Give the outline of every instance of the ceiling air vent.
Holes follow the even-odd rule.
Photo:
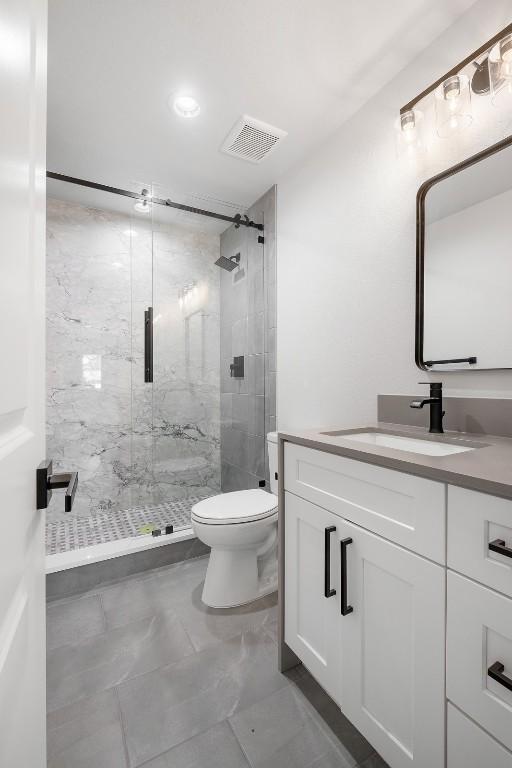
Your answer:
[[[221,148],[221,152],[258,164],[270,154],[281,140],[287,136],[287,132],[244,114],[230,132]]]

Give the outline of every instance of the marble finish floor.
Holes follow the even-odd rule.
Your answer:
[[[47,611],[48,652],[47,665],[48,733],[48,768],[285,768],[387,768],[365,739],[353,728],[302,666],[285,676],[277,672],[277,609],[275,596],[266,597],[248,607],[218,611],[205,608],[200,599],[207,560],[203,557],[159,569],[76,597],[49,603]]]

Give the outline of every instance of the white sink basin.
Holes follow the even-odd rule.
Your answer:
[[[431,456],[445,456],[474,450],[474,448],[466,446],[412,438],[401,436],[375,432],[365,432],[361,433],[339,435],[335,436],[341,441],[352,441],[382,447],[389,448],[421,454]]]

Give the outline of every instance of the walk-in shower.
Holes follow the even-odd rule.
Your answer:
[[[197,208],[197,197],[176,203],[151,185],[130,185],[120,189],[51,174],[48,183],[47,230],[47,455],[57,471],[78,471],[79,481],[72,512],[64,512],[62,497],[54,494],[47,513],[47,553],[70,564],[84,561],[95,548],[104,553],[136,550],[191,535],[190,507],[199,499],[224,491],[258,487],[265,483],[265,434],[275,427],[275,196],[273,188],[245,213],[237,206],[214,203]],[[233,376],[234,358],[244,359],[243,376]]]

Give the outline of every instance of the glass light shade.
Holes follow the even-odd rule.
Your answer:
[[[491,50],[488,57],[492,104],[499,106],[502,101],[506,101],[512,97],[512,34],[507,36],[497,43]]]
[[[134,210],[140,213],[145,214],[149,214],[151,210],[151,206],[147,199],[141,199],[136,203],[134,205]]]
[[[399,154],[412,154],[424,148],[423,133],[423,113],[415,109],[411,109],[400,114],[395,124],[397,139],[397,148]]]
[[[465,75],[455,75],[444,81],[435,91],[436,126],[438,135],[442,138],[446,138],[456,132],[468,127],[472,121],[470,79]]]

